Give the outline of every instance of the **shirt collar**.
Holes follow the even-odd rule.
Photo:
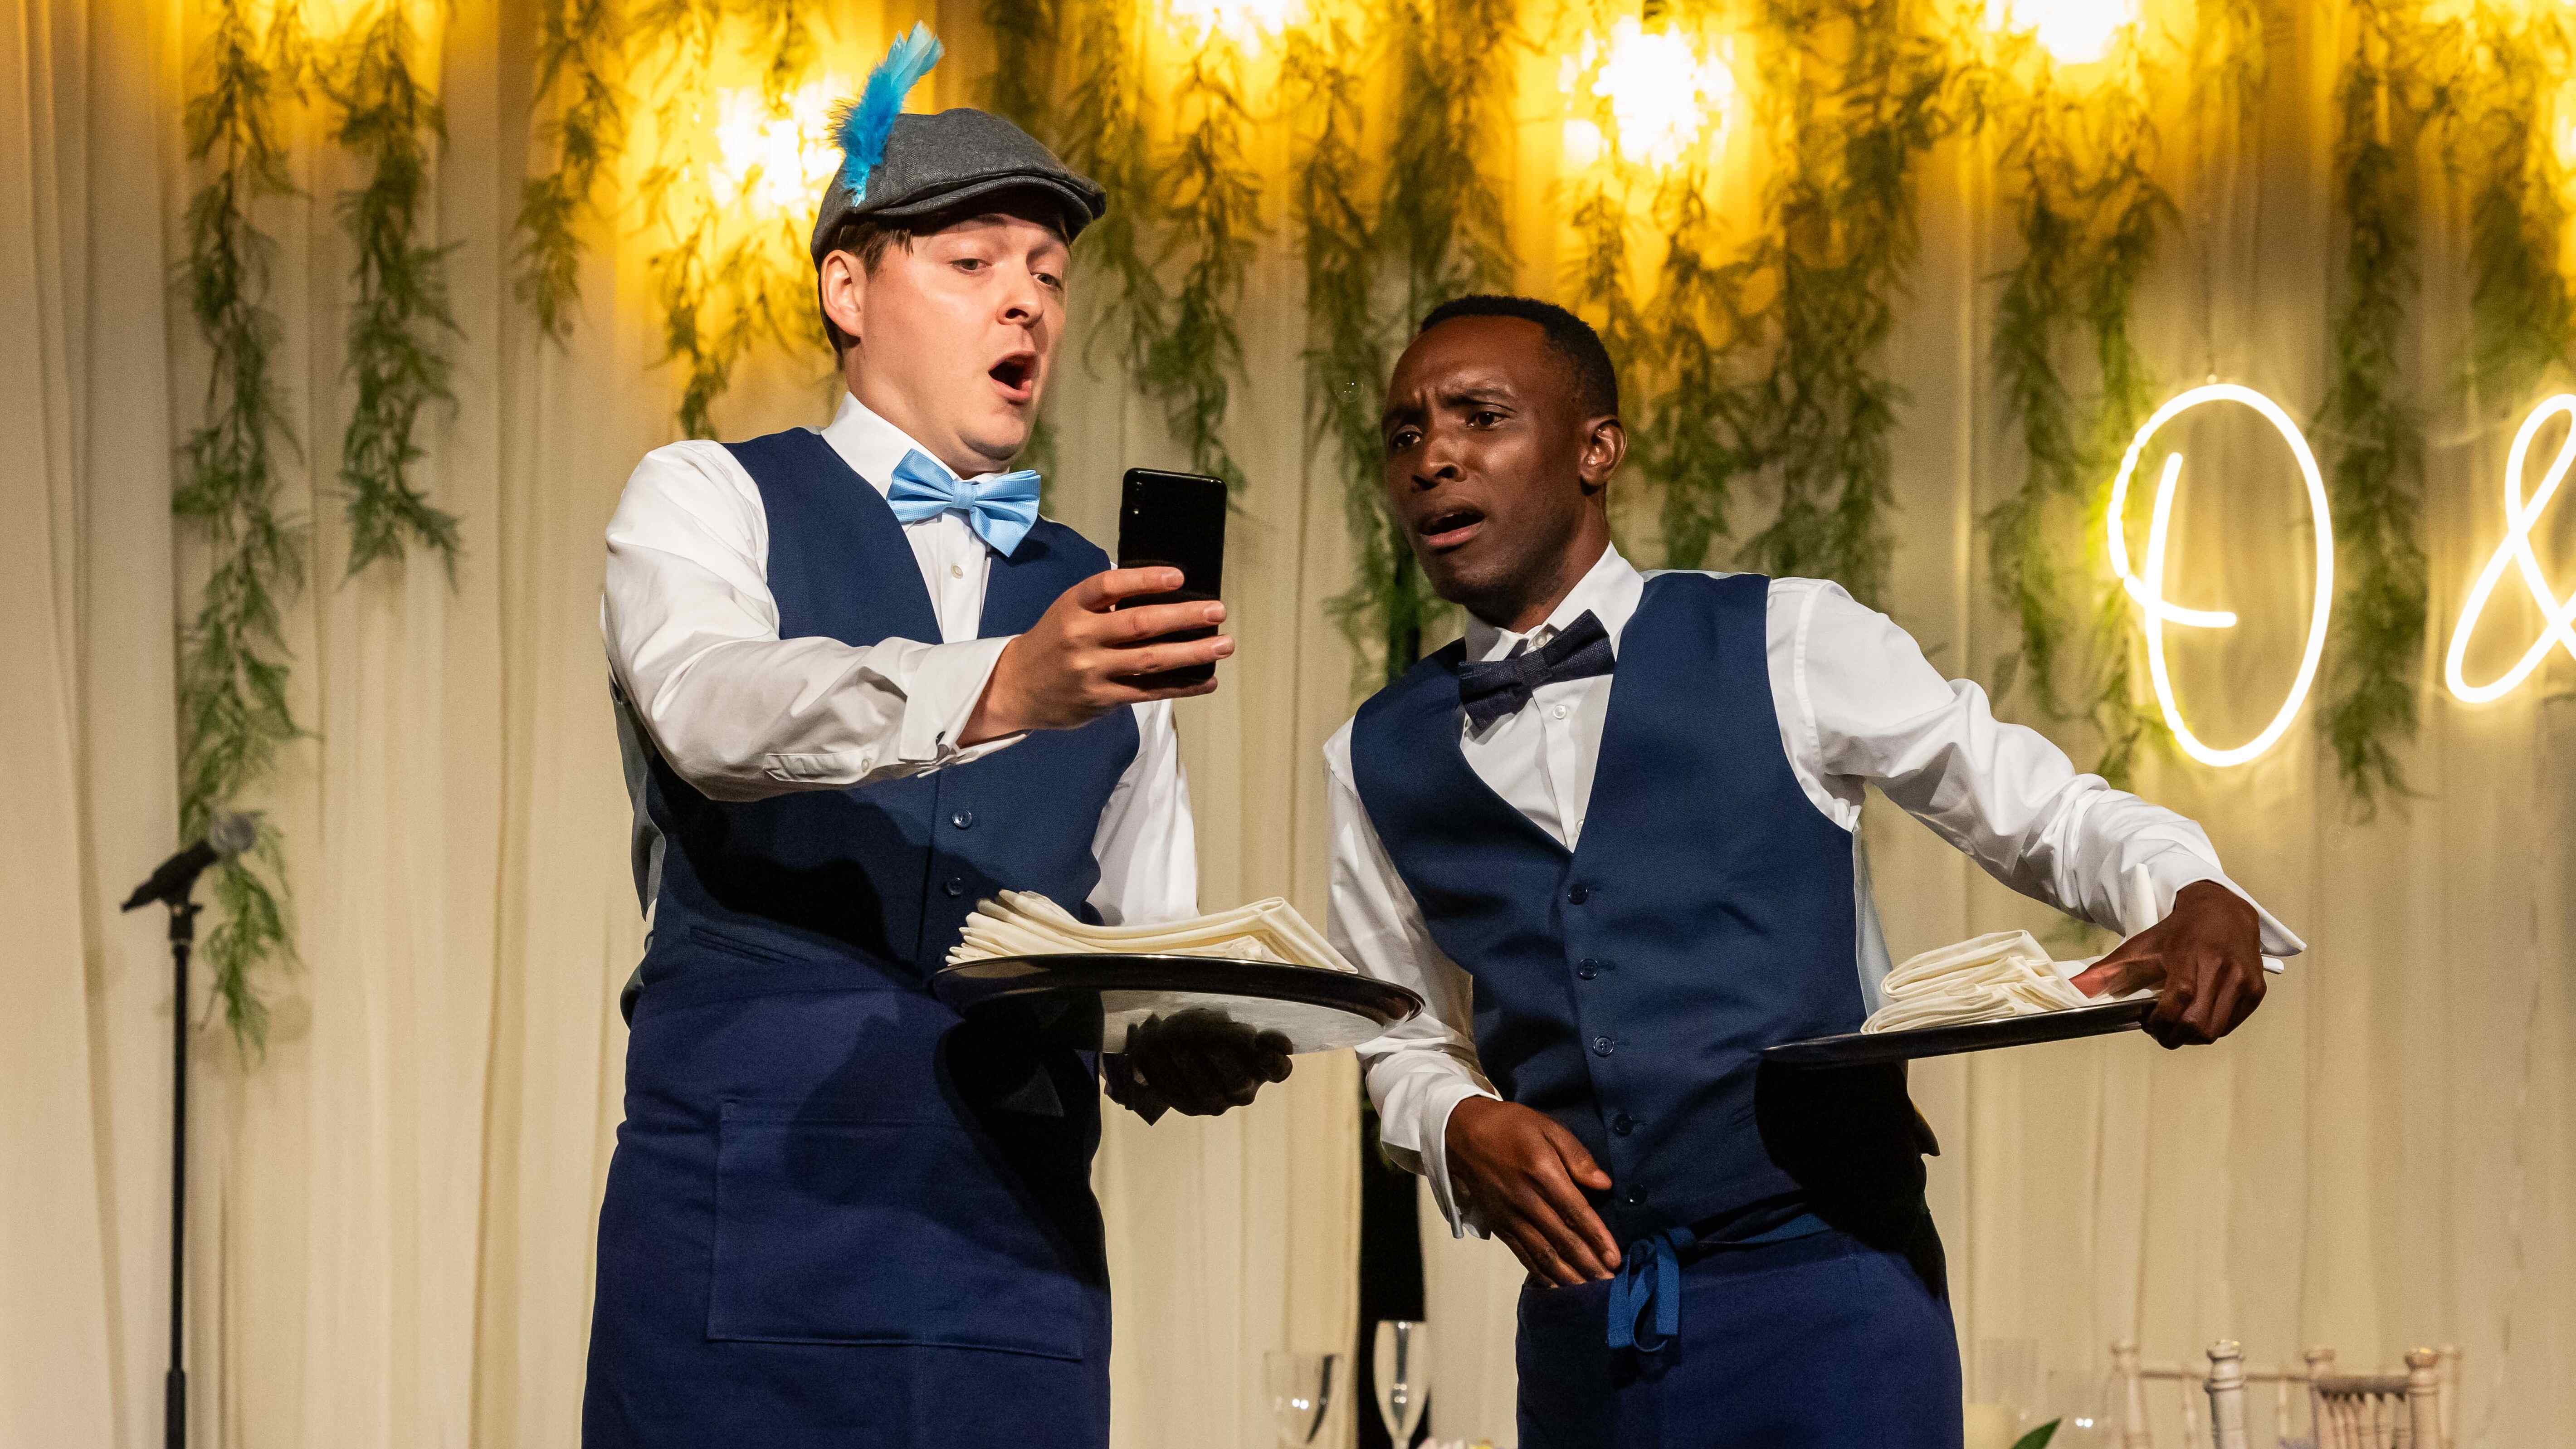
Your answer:
[[[1642,599],[1643,575],[1620,554],[1615,545],[1605,545],[1602,555],[1543,622],[1525,634],[1495,627],[1469,615],[1465,636],[1467,658],[1481,663],[1506,657],[1525,640],[1533,649],[1545,646],[1559,632],[1587,611],[1595,614],[1609,636],[1615,657],[1619,639]]]
[[[896,466],[908,452],[916,450],[935,459],[936,455],[845,390],[835,417],[820,433],[844,461],[882,496],[890,491]],[[972,475],[968,482],[997,475],[989,472]]]

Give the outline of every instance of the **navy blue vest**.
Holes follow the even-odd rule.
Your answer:
[[[1132,711],[1119,708],[1076,730],[1038,732],[986,758],[900,781],[844,790],[801,791],[752,802],[715,802],[684,781],[648,746],[647,811],[664,840],[652,944],[637,977],[639,989],[710,966],[851,959],[918,985],[942,964],[977,901],[1005,888],[1037,891],[1094,920],[1086,899],[1099,878],[1092,845],[1100,815],[1139,744]],[[826,636],[859,647],[893,637],[936,642],[943,637],[916,559],[890,506],[816,433],[799,428],[728,446],[759,488],[768,526],[767,582],[778,606],[781,638]],[[1042,519],[1009,558],[992,559],[979,632],[984,638],[1025,632],[1067,587],[1109,566],[1105,554],[1065,526]]]
[[[1507,1099],[1545,1112],[1574,1133],[1615,1181],[1600,1207],[1623,1243],[1667,1227],[1700,1225],[1758,1203],[1823,1196],[1821,1177],[1848,1178],[1854,1141],[1872,1147],[1865,1177],[1882,1193],[1891,1161],[1907,1161],[1921,1184],[1900,1074],[1795,1073],[1839,1080],[1829,1099],[1758,1072],[1761,1048],[1786,1040],[1857,1030],[1865,1014],[1858,976],[1852,837],[1806,798],[1783,752],[1765,664],[1767,577],[1678,573],[1652,577],[1621,639],[1586,824],[1572,853],[1493,792],[1463,759],[1456,675],[1464,645],[1442,649],[1362,706],[1352,727],[1352,761],[1360,799],[1441,948],[1473,977],[1476,1048],[1486,1073]]]

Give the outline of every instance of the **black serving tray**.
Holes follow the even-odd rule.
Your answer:
[[[1850,1033],[1779,1044],[1766,1049],[1761,1056],[1765,1064],[1794,1067],[1848,1066],[1932,1057],[2114,1033],[2139,1028],[2156,1007],[2152,996],[1983,1022],[1871,1034]]]

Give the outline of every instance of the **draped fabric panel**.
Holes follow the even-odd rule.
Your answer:
[[[633,214],[596,229],[571,343],[542,342],[509,292],[510,220],[530,152],[531,4],[449,6],[433,34],[449,130],[433,197],[458,317],[456,409],[426,414],[421,480],[466,527],[455,581],[422,560],[350,579],[337,469],[350,256],[331,201],[361,178],[309,111],[294,116],[296,196],[267,204],[292,427],[285,506],[311,526],[312,583],[288,616],[301,740],[262,800],[288,839],[300,968],[268,978],[278,1014],[265,1057],[246,1062],[214,1027],[196,1037],[189,1341],[198,1443],[259,1446],[566,1445],[576,1436],[597,1199],[619,1110],[624,1035],[613,997],[641,944],[596,623],[601,527],[633,460],[671,435],[674,398]],[[2356,824],[2307,719],[2258,763],[2227,772],[2156,758],[2140,788],[2205,821],[2234,872],[2313,945],[2226,1048],[2168,1056],[2133,1038],[1927,1064],[1915,1086],[1946,1147],[1933,1172],[1964,1345],[2028,1338],[2047,1371],[2097,1373],[2115,1336],[2183,1361],[2220,1335],[2275,1363],[2318,1341],[2366,1367],[2427,1341],[2467,1350],[2466,1443],[2554,1444],[2574,1421],[2571,1218],[2571,675],[2563,658],[2506,701],[2472,710],[2427,685],[2410,799]],[[190,187],[178,114],[195,8],[169,0],[18,0],[0,8],[0,378],[20,462],[0,474],[0,744],[15,776],[0,808],[0,883],[15,926],[0,1044],[0,1441],[139,1446],[160,1434],[171,1005],[162,920],[113,905],[175,842],[175,642],[206,569],[201,543],[168,518],[174,447],[201,415],[206,358],[168,278]],[[1114,1112],[1098,1170],[1117,1285],[1116,1442],[1140,1448],[1270,1443],[1262,1355],[1355,1344],[1356,1077],[1348,1058],[1310,1059],[1250,1112],[1144,1128]],[[1181,713],[1209,905],[1280,893],[1320,919],[1325,873],[1320,743],[1349,710],[1353,657],[1323,608],[1350,575],[1338,471],[1304,445],[1303,309],[1281,126],[1252,131],[1269,224],[1239,316],[1253,385],[1237,389],[1228,436],[1251,482],[1229,531],[1238,655],[1223,691]],[[2181,206],[2139,316],[2157,375],[2176,388],[2210,373],[2263,388],[2302,418],[2319,406],[2334,245],[2325,168],[2336,15],[2279,6],[2265,110],[2248,133],[2176,115],[2162,166]],[[2020,479],[2018,452],[1985,373],[1996,274],[2017,252],[1990,148],[1971,140],[1924,162],[1923,251],[1886,362],[1905,388],[1890,606],[1950,672],[1984,675],[2010,638],[1984,581],[1975,520]],[[2276,441],[2226,422],[2195,433],[2174,545],[2176,598],[2244,613],[2236,636],[2176,642],[2177,687],[2202,732],[2232,742],[2258,729],[2286,688],[2308,597],[2303,506]],[[2503,520],[2497,478],[2515,414],[2449,388],[2466,313],[2464,199],[2437,193],[2414,349],[2435,436],[2425,520],[2435,586],[2426,679]],[[1512,1263],[1496,1244],[1450,1241],[1425,1211],[1438,1431],[1510,1439]],[[1897,953],[2044,918],[1879,801],[1866,826],[1881,906]],[[1105,353],[1059,378],[1055,511],[1107,539],[1122,467],[1186,461]],[[1527,57],[1515,141],[1497,157],[1527,291],[1559,293],[1554,72]],[[831,15],[833,55],[862,58],[918,18],[954,48],[916,105],[960,104],[989,58],[974,4],[890,1]],[[827,417],[827,385],[811,355],[747,363],[717,418],[733,437]],[[1632,555],[1654,562],[1653,495],[1633,482],[1619,519]],[[2537,624],[2507,586],[2488,627],[2515,648]],[[2546,524],[2542,558],[2576,581],[2570,524]]]

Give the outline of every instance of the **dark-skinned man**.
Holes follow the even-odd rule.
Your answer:
[[[1905,1096],[1902,1069],[1772,1074],[1756,1066],[1765,1045],[1859,1028],[1889,967],[1856,831],[1869,783],[2012,888],[2117,930],[2125,876],[2143,866],[2165,915],[2077,980],[2087,992],[2160,986],[2151,1032],[2168,1047],[2213,1041],[2241,1023],[2264,994],[2263,954],[2292,955],[2302,944],[2229,882],[2197,825],[2084,774],[2038,733],[1996,721],[1975,684],[1944,681],[1905,632],[1828,581],[1636,570],[1610,545],[1605,496],[1626,449],[1613,367],[1588,325],[1528,298],[1468,297],[1434,310],[1394,369],[1383,415],[1387,504],[1437,593],[1468,611],[1467,634],[1367,702],[1327,747],[1334,803],[1333,935],[1364,971],[1420,989],[1431,1009],[1361,1052],[1389,1153],[1425,1175],[1454,1229],[1501,1237],[1531,1273],[1518,1311],[1522,1449],[1568,1446],[1957,1446],[1961,1436],[1959,1367],[1940,1250],[1921,1192],[1931,1137]]]

